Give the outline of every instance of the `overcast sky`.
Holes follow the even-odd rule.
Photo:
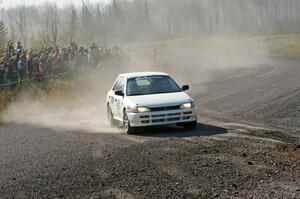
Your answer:
[[[1,3],[1,7],[8,8],[8,7],[12,7],[18,5],[24,4],[31,5],[38,5],[46,1],[46,0],[0,0]],[[81,5],[82,0],[48,0],[50,2],[55,2],[59,5],[61,6],[73,3],[77,5]],[[85,0],[85,2],[89,2],[93,3],[100,2],[107,3],[111,1],[112,0]]]

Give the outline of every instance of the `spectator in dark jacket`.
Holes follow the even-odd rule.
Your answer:
[[[0,85],[3,84],[7,83],[5,81],[5,73],[4,66],[4,62],[1,62],[0,65]],[[0,88],[1,90],[1,86]]]
[[[28,72],[29,80],[32,81],[34,77],[35,66],[34,62],[34,58],[32,52],[30,52],[29,51],[27,60]]]
[[[19,62],[18,63],[18,68],[19,78],[21,81],[25,79],[27,71],[27,65],[25,55],[21,55],[20,58]]]
[[[23,48],[20,41],[18,41],[16,48],[17,52],[19,50],[23,50]]]

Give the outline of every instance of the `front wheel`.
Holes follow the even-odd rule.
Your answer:
[[[197,121],[192,121],[194,122],[188,122],[183,124],[184,129],[188,130],[192,130],[196,129],[197,125]]]
[[[123,115],[123,127],[124,131],[128,134],[134,134],[136,129],[133,127],[131,127],[130,122],[128,118],[127,114],[124,110]]]

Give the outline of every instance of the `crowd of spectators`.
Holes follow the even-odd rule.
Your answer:
[[[26,81],[31,82],[35,80],[40,80],[46,77],[55,78],[59,73],[72,72],[77,70],[98,69],[102,67],[114,65],[121,62],[124,57],[126,57],[124,50],[116,46],[110,48],[102,47],[98,47],[94,41],[88,49],[82,46],[78,46],[75,42],[71,42],[69,46],[61,48],[57,47],[45,46],[39,50],[25,50],[20,41],[17,44],[15,49],[12,42],[8,40],[5,52],[0,61],[0,90],[4,85],[6,88],[18,83]]]

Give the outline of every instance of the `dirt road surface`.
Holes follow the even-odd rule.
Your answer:
[[[1,128],[0,166],[0,192],[1,198],[161,198],[224,198],[228,197],[239,198],[299,198],[300,174],[299,148],[282,142],[255,136],[259,134],[273,136],[273,131],[256,128],[239,126],[235,128],[231,126],[226,128],[215,125],[207,121],[203,124],[199,124],[196,130],[188,132],[179,129],[167,128],[150,129],[146,132],[135,136],[118,133],[114,134],[102,132],[88,133],[80,131],[56,131],[46,128],[39,128],[34,126],[10,124]]]
[[[89,113],[77,119],[75,128],[54,128],[63,124],[69,124],[74,118],[73,111],[66,114],[54,114],[53,118],[59,118],[60,123],[39,122],[36,118],[30,120],[24,116],[0,126],[0,198],[194,198],[300,198],[299,104],[300,72],[297,61],[273,60],[260,62],[258,67],[235,67],[228,70],[217,70],[207,73],[199,72],[192,83],[190,94],[196,99],[199,110],[199,123],[195,131],[187,131],[173,127],[160,127],[147,129],[137,135],[126,135],[119,129],[111,129],[105,125],[100,128],[91,129],[79,128],[81,123],[97,125],[97,122],[88,123]],[[183,77],[180,81],[188,81]]]

